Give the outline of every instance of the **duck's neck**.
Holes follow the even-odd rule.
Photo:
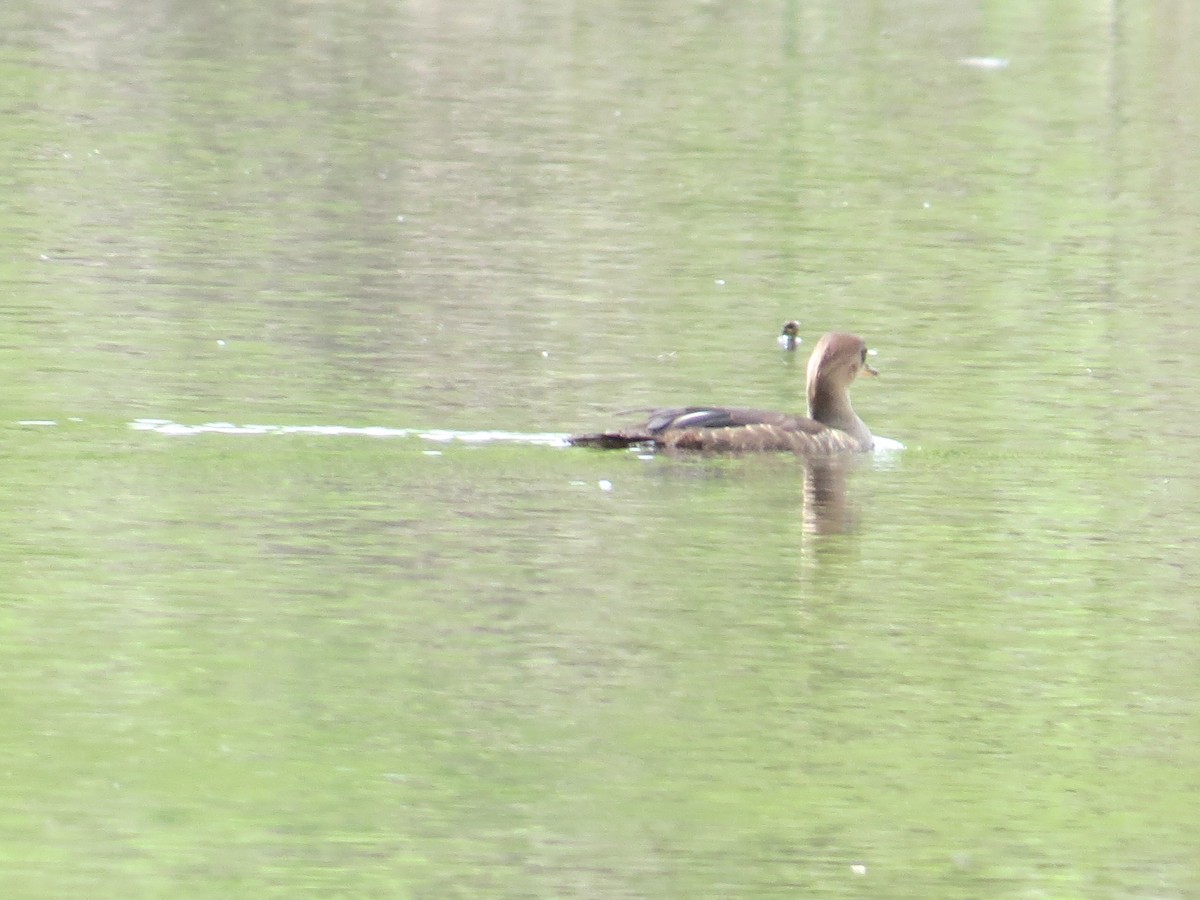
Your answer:
[[[824,379],[818,378],[808,385],[808,400],[809,416],[816,421],[846,433],[865,445],[871,444],[872,436],[866,425],[853,410],[847,390],[830,384]]]

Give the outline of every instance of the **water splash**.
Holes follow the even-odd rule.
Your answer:
[[[983,70],[1000,70],[1009,67],[1009,59],[998,57],[973,56],[960,58],[958,61],[960,65]]]

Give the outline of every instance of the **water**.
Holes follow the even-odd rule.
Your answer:
[[[1195,321],[1197,34],[1182,8],[979,9],[950,2],[883,10],[854,5],[359,4],[201,3],[182,8],[15,2],[0,10],[4,159],[0,435],[5,450],[0,671],[7,689],[0,752],[0,886],[6,896],[538,896],[1189,897],[1200,893],[1199,818],[1189,787],[1200,763],[1195,609],[1200,341]],[[854,405],[872,429],[906,448],[817,466],[789,457],[692,458],[566,448],[563,436],[631,421],[625,410],[698,402],[801,409],[805,351],[830,328],[864,334],[883,377],[855,384]],[[801,352],[781,354],[774,339],[786,319],[801,319]]]

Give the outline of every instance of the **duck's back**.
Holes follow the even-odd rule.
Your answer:
[[[748,408],[692,406],[688,407],[657,410],[651,413],[644,428],[657,436],[672,430],[721,429],[754,426],[768,426],[776,428],[811,432],[825,427],[811,418],[781,412]]]
[[[715,452],[788,452],[812,454],[867,450],[871,448],[849,434],[829,427],[808,417],[773,411],[742,408],[712,407],[685,407],[659,410],[652,413],[645,424],[637,428],[572,437],[571,442],[576,445],[611,449],[642,443],[651,443],[666,449],[693,450]]]

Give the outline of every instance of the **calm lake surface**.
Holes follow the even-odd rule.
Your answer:
[[[1200,63],[1200,21],[1190,4],[758,3],[326,2],[63,3],[12,0],[0,7],[0,303],[0,442],[4,450],[0,592],[0,893],[7,897],[908,897],[1187,898],[1200,896]],[[630,422],[630,408],[706,402],[802,410],[805,353],[825,330],[855,330],[877,349],[881,378],[855,385],[855,407],[872,428],[907,448],[821,468],[784,456],[709,459],[567,449],[562,434]],[[797,317],[806,342],[794,359],[775,347],[780,322]]]

